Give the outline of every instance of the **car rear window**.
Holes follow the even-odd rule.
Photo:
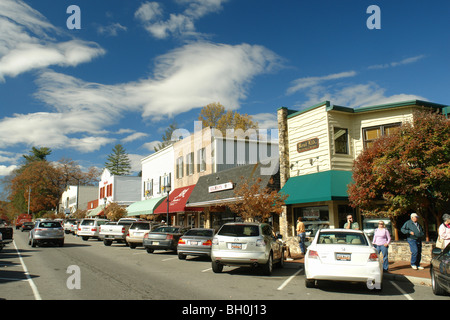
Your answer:
[[[153,230],[152,232],[171,233],[175,233],[179,231],[179,228],[175,227],[162,226],[164,227],[159,227]]]
[[[197,236],[212,237],[213,235],[213,230],[195,230],[191,229],[185,233],[185,236]]]
[[[94,220],[83,220],[81,224],[82,225],[93,226],[95,222]]]
[[[42,228],[60,228],[62,227],[60,223],[58,222],[40,222],[40,223],[39,227]]]
[[[150,224],[148,223],[133,223],[130,228],[131,229],[146,230],[150,230]]]
[[[317,243],[320,244],[339,244],[354,245],[358,245],[367,246],[368,244],[366,238],[363,234],[358,233],[344,232],[322,231],[319,236]]]
[[[223,225],[221,229],[219,230],[218,235],[227,236],[244,237],[248,237],[259,236],[259,227],[256,225]]]

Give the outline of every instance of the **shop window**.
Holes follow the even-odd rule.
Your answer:
[[[347,154],[349,153],[348,140],[348,129],[340,128],[334,128],[334,139],[335,153],[338,154]]]
[[[394,124],[390,124],[372,127],[367,128],[363,128],[363,136],[364,148],[368,148],[373,145],[376,139],[377,139],[383,136],[387,136],[391,135],[396,132],[400,129],[401,123],[392,123]]]

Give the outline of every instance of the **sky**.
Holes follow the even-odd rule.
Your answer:
[[[262,129],[277,129],[276,110],[283,106],[297,111],[329,99],[332,104],[356,108],[363,106],[417,99],[449,105],[450,2],[446,0],[369,0],[169,0],[157,1],[121,0],[0,0],[0,176],[7,175],[21,164],[23,154],[28,154],[32,147],[48,147],[53,150],[48,160],[56,161],[65,158],[75,160],[84,168],[95,166],[102,170],[107,157],[118,142],[124,146],[133,164],[133,174],[140,171],[140,160],[152,153],[167,127],[173,122],[192,133],[201,108],[212,102],[219,102],[228,109],[251,115]],[[367,10],[374,4],[379,10]]]

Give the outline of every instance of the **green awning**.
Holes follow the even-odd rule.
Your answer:
[[[352,179],[352,171],[339,171],[331,170],[322,172],[294,177],[290,178],[280,192],[290,196],[284,202],[289,205],[305,203],[336,200],[348,200],[347,185],[351,183]]]
[[[141,201],[136,202],[127,207],[127,216],[138,216],[142,215],[153,214],[153,212],[166,197],[164,195],[163,197],[159,197]]]
[[[93,209],[87,213],[88,218],[89,217],[93,217],[98,215],[102,213],[104,209],[105,206],[103,205],[99,205],[97,208]]]

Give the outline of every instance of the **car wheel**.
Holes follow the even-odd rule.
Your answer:
[[[154,251],[154,249],[147,248],[147,250],[146,248],[147,253],[153,253]]]
[[[31,245],[32,247],[36,247],[37,244],[35,240],[33,238],[31,241]]]
[[[436,295],[444,295],[445,293],[444,289],[440,286],[439,282],[436,277],[434,270],[431,270],[431,280],[433,293]]]
[[[103,241],[105,246],[111,246],[112,245],[112,241],[105,240]]]
[[[186,260],[186,255],[179,253],[178,254],[178,258],[181,260]]]
[[[214,273],[221,273],[223,269],[223,265],[215,261],[212,261],[212,269]]]
[[[274,254],[270,253],[269,258],[266,264],[262,266],[262,273],[267,276],[270,276],[272,274],[273,268],[273,255]]]
[[[60,240],[58,244],[60,246],[58,247],[63,247],[64,245],[64,240]]]
[[[133,243],[129,243],[130,250],[131,249],[135,249],[137,245]]]
[[[84,241],[88,241],[89,237],[83,236],[82,237],[83,242]]]
[[[305,286],[308,288],[315,288],[316,286],[316,280],[312,279],[309,279],[305,278]]]

